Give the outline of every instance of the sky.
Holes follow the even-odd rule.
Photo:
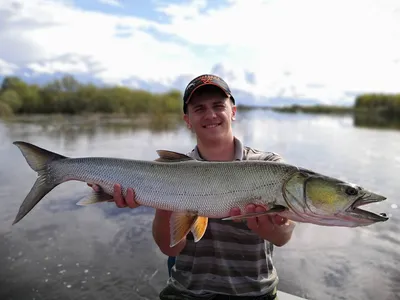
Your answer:
[[[17,75],[28,81],[50,79],[59,74],[72,74],[83,80],[100,84],[123,85],[157,92],[175,88],[183,90],[190,79],[201,74],[210,73],[221,76],[227,81],[239,103],[259,105],[277,103],[282,99],[294,99],[297,103],[352,104],[356,95],[369,92],[400,93],[400,0],[195,0],[132,0],[0,0],[0,76]]]

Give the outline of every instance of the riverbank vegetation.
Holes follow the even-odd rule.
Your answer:
[[[389,118],[400,118],[400,94],[365,94],[357,97],[355,101],[355,109],[358,114],[373,114],[378,115]]]
[[[118,86],[107,86],[101,87],[90,84],[83,84],[79,82],[72,76],[64,76],[63,78],[57,79],[42,86],[34,84],[29,84],[17,77],[5,77],[0,88],[0,115],[5,116],[16,114],[62,114],[111,113],[129,115],[147,113],[145,114],[162,115],[172,113],[177,113],[182,111],[182,96],[180,91],[174,90],[164,93],[151,93],[147,91],[127,88]]]
[[[300,106],[302,105],[300,105],[291,105],[291,106],[272,108],[272,110],[280,112],[299,113],[297,112],[305,113],[318,114],[316,113],[322,114],[344,114],[351,113],[354,111],[354,107],[344,106],[320,105]]]
[[[34,84],[29,84],[17,77],[10,76],[4,78],[0,88],[0,116],[5,116],[31,114],[91,114],[136,115],[149,114],[157,118],[163,116],[182,113],[182,93],[178,90],[173,90],[163,93],[153,93],[143,90],[117,86],[97,86],[93,84],[85,84],[78,82],[73,76],[67,75],[41,86]],[[327,114],[351,114],[361,116],[363,120],[374,118],[385,119],[400,119],[400,94],[364,94],[356,97],[354,106],[314,105],[306,106],[296,105],[281,107],[256,107],[243,104],[238,105],[239,110],[268,109],[280,112],[294,113]]]
[[[356,97],[353,106],[318,105],[303,106],[299,105],[271,108],[272,110],[281,112],[296,113],[327,114],[352,114],[359,119],[367,120],[376,119],[382,120],[383,119],[400,119],[400,94],[363,94]]]

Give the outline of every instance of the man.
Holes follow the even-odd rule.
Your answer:
[[[278,279],[272,260],[273,245],[282,246],[290,240],[295,224],[287,219],[277,216],[265,216],[247,219],[247,223],[210,219],[206,233],[198,243],[194,243],[191,233],[173,248],[169,248],[169,220],[171,211],[156,210],[153,222],[153,238],[163,254],[177,258],[167,285],[160,293],[160,299],[275,299]],[[196,134],[197,144],[188,155],[199,160],[220,161],[247,160],[251,159],[281,161],[281,156],[271,152],[262,152],[243,145],[233,134],[232,123],[235,119],[237,109],[235,105],[235,101],[228,86],[224,80],[214,75],[201,75],[190,82],[185,90],[183,100],[184,120],[188,128]],[[115,187],[114,200],[117,206],[134,208],[139,206],[134,199],[134,190],[128,189],[126,199],[121,196],[121,187],[117,183]],[[247,213],[265,211],[265,207],[254,205],[247,205]],[[231,215],[241,214],[238,208],[232,208]]]

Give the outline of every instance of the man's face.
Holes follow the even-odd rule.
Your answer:
[[[236,108],[228,97],[227,97],[221,92],[212,89],[209,91],[205,90],[204,92],[194,94],[187,106],[187,114],[184,115],[184,119],[190,129],[194,131],[198,138],[208,140],[214,140],[222,138],[231,133],[231,125],[233,120],[235,120]]]

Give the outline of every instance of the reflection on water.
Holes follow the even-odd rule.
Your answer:
[[[394,129],[399,130],[400,128],[400,118],[392,118],[380,115],[373,115],[355,114],[354,117],[354,125],[358,127],[374,128],[389,129]]]
[[[145,129],[156,133],[159,132],[171,131],[175,129],[179,126],[182,119],[181,115],[170,115],[161,117],[157,115],[148,117],[144,116],[140,116],[129,118],[125,118],[118,116],[108,116],[100,115],[91,115],[84,117],[79,116],[57,115],[53,116],[41,115],[30,117],[25,116],[8,119],[5,123],[9,130],[14,133],[18,132],[22,139],[35,132],[39,132],[51,138],[56,138],[61,136],[68,142],[72,142],[77,138],[82,136],[88,139],[96,135],[109,134],[127,134]],[[30,124],[28,131],[27,124]]]
[[[63,154],[73,156],[108,156],[144,159],[155,159],[157,149],[169,149],[180,152],[187,152],[193,147],[195,140],[192,134],[186,129],[180,116],[175,119],[160,119],[165,123],[154,128],[148,120],[91,117],[41,117],[18,119],[0,123],[0,299],[156,299],[167,278],[166,257],[159,252],[151,236],[152,209],[120,209],[110,202],[83,208],[75,205],[90,189],[83,183],[69,182],[57,187],[49,194],[17,225],[10,227],[19,206],[35,180],[35,175],[11,141],[24,140]],[[292,241],[284,247],[275,248],[274,259],[280,278],[279,289],[311,299],[398,299],[400,271],[399,200],[398,174],[400,174],[400,132],[360,128],[354,127],[351,117],[296,115],[274,113],[266,111],[250,111],[239,114],[234,126],[236,135],[248,145],[261,149],[278,152],[289,162],[363,185],[388,197],[387,202],[369,206],[371,210],[388,213],[391,218],[388,222],[357,229],[323,227],[306,224],[298,224]]]

